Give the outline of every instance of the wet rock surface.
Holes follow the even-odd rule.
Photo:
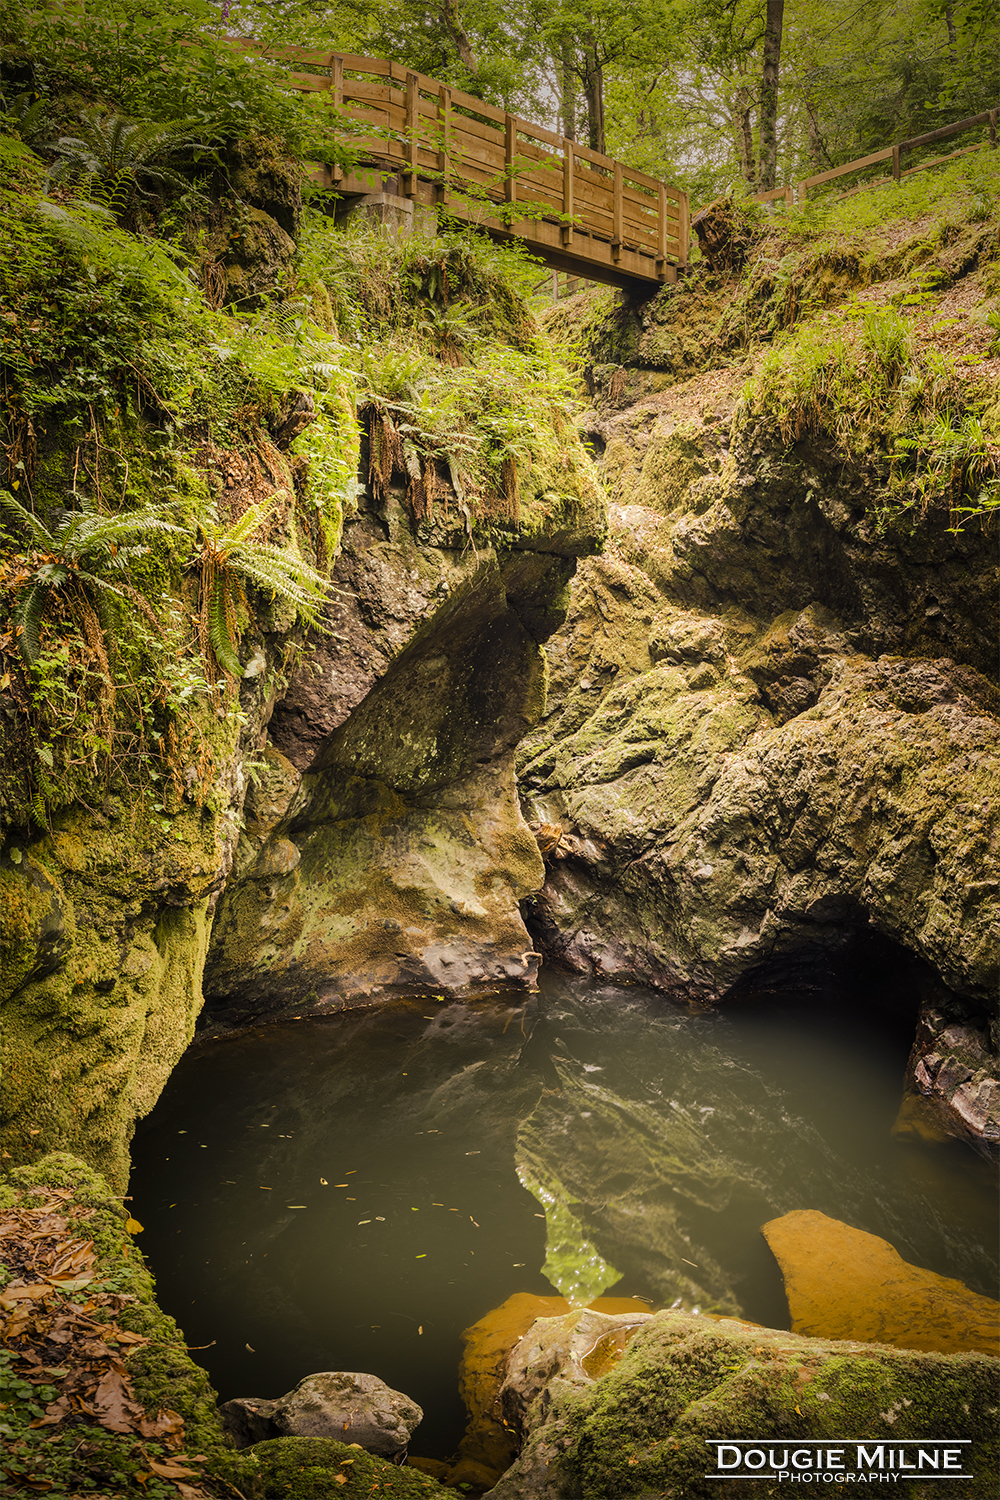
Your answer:
[[[353,1372],[321,1372],[305,1377],[294,1389],[273,1401],[260,1398],[234,1398],[220,1407],[224,1427],[240,1449],[258,1441],[281,1437],[333,1438],[344,1444],[356,1444],[369,1452],[385,1458],[396,1458],[405,1452],[412,1433],[424,1417],[421,1408],[407,1396],[392,1389],[375,1375]]]
[[[566,623],[548,643],[549,689],[545,717],[518,750],[520,782],[529,823],[546,829],[546,887],[525,905],[529,928],[546,958],[584,974],[653,985],[688,1003],[716,1004],[739,982],[808,953],[832,957],[862,933],[880,936],[925,966],[913,981],[926,1010],[971,1027],[986,1049],[960,1082],[933,1073],[933,1043],[910,1063],[913,1086],[956,1134],[987,1142],[1000,1135],[995,1048],[985,1036],[997,965],[998,723],[989,596],[996,584],[994,547],[974,526],[956,535],[930,517],[920,528],[879,531],[848,468],[807,443],[779,452],[765,434],[733,425],[735,378],[721,370],[616,404],[608,397],[585,419],[612,499],[609,546],[579,567]]]
[[[469,1414],[469,1424],[460,1446],[457,1460],[446,1472],[450,1485],[468,1484],[482,1488],[492,1485],[515,1459],[521,1422],[512,1412],[518,1402],[525,1406],[538,1394],[542,1369],[535,1346],[524,1341],[526,1331],[571,1322],[573,1330],[565,1340],[582,1378],[596,1343],[620,1330],[633,1331],[648,1315],[648,1306],[637,1299],[601,1297],[591,1307],[604,1319],[593,1325],[577,1317],[567,1299],[517,1292],[465,1331],[459,1389]],[[508,1370],[508,1359],[516,1345],[520,1352],[514,1369]],[[590,1337],[595,1327],[599,1339]]]
[[[839,1443],[848,1430],[853,1438],[885,1442],[924,1437],[971,1439],[965,1494],[972,1500],[992,1496],[997,1456],[993,1419],[998,1361],[982,1354],[947,1355],[909,1352],[860,1343],[809,1339],[736,1321],[663,1312],[641,1321],[612,1369],[595,1380],[588,1377],[576,1354],[584,1339],[617,1322],[583,1310],[561,1319],[540,1319],[515,1349],[509,1363],[508,1408],[524,1437],[520,1457],[489,1494],[499,1500],[601,1500],[612,1494],[631,1500],[655,1495],[670,1500],[707,1500],[718,1493],[719,1481],[706,1474],[712,1439],[774,1439],[778,1453],[797,1442],[820,1438]],[[728,1478],[725,1492],[750,1499],[762,1492],[759,1478]],[[924,1479],[894,1481],[892,1492],[915,1498],[927,1493]],[[537,1391],[528,1366],[535,1349],[547,1377]]]
[[[563,618],[565,587],[579,553],[594,550],[601,532],[602,513],[583,509],[578,523],[529,534],[512,550],[477,544],[445,522],[414,526],[398,494],[388,493],[383,504],[369,497],[344,532],[329,627],[290,684],[271,721],[266,784],[238,852],[237,870],[217,911],[205,982],[211,1016],[227,1022],[284,1011],[318,1013],[408,989],[452,992],[534,983],[539,961],[520,915],[519,901],[543,882],[542,863],[515,796],[513,750],[544,708],[544,666],[540,643]]]
[[[971,1350],[1000,1355],[1000,1303],[974,1293],[958,1281],[907,1263],[887,1241],[815,1211],[801,1209],[764,1224],[761,1230],[781,1268],[794,1332],[818,1337],[857,1339],[906,1348],[950,1353]]]

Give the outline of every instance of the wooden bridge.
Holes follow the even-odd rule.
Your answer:
[[[689,204],[686,192],[394,62],[352,55],[291,47],[267,50],[267,56],[291,63],[288,86],[318,96],[317,103],[330,108],[330,132],[355,155],[355,169],[322,168],[325,182],[347,198],[372,193],[374,174],[404,197],[485,230],[494,240],[521,243],[550,268],[635,291],[674,281],[689,257]]]

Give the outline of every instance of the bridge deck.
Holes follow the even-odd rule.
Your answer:
[[[330,132],[354,153],[359,167],[373,167],[399,179],[403,195],[486,230],[496,240],[522,242],[549,267],[620,287],[639,289],[673,281],[688,259],[689,206],[686,192],[433,79],[386,60],[290,47],[267,53],[293,65],[287,83],[296,90],[311,93],[330,110]],[[346,194],[371,191],[362,174],[326,168],[327,183]]]

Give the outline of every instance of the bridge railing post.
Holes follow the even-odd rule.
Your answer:
[[[658,277],[662,280],[666,280],[667,248],[667,199],[665,186],[661,181],[658,185],[658,209],[656,270]]]
[[[561,231],[562,244],[568,247],[573,245],[574,237],[574,227],[572,221],[575,212],[574,205],[574,173],[575,169],[574,142],[564,137],[562,142],[563,158],[563,176],[562,211],[568,222],[563,223]]]
[[[343,55],[334,53],[329,58],[331,103],[334,111],[341,111],[343,104]],[[332,168],[331,175],[334,183],[341,181],[344,175],[342,167],[336,163]],[[334,139],[336,139],[336,128],[334,128]]]
[[[620,258],[624,232],[623,173],[622,164],[616,160],[614,164],[613,183],[613,215],[612,254],[613,260],[617,262]]]
[[[504,197],[506,202],[512,205],[516,203],[517,197],[515,171],[516,143],[517,131],[515,118],[508,113],[505,117],[505,166]]]
[[[419,79],[416,73],[408,70],[406,74],[405,93],[406,145],[406,154],[407,166],[403,174],[403,185],[404,195],[408,197],[416,197],[417,170],[419,159]]]
[[[681,265],[686,266],[688,262],[690,243],[690,204],[688,192],[678,190],[678,258]]]
[[[438,169],[440,176],[438,188],[438,200],[446,206],[449,196],[451,168],[450,155],[451,111],[451,87],[442,84],[439,89],[438,100],[437,125],[439,138],[438,159]]]

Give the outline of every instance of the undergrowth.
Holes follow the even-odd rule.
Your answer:
[[[477,534],[508,546],[514,533],[563,522],[597,500],[591,467],[565,415],[574,395],[564,367],[538,329],[525,301],[538,269],[528,257],[460,232],[402,239],[364,229],[343,233],[316,206],[303,209],[295,256],[270,294],[228,307],[205,282],[197,255],[171,218],[168,239],[154,237],[147,217],[129,210],[136,182],[62,181],[47,169],[55,153],[0,134],[0,288],[0,367],[5,503],[0,540],[0,685],[16,710],[0,727],[8,775],[0,784],[2,812],[46,824],[59,806],[115,788],[143,796],[166,833],[187,779],[187,798],[204,801],[246,723],[238,692],[247,662],[266,634],[319,625],[331,565],[360,484],[401,488],[414,526],[442,512],[467,547]],[[87,555],[67,550],[85,515],[93,532]],[[358,476],[363,441],[368,467]]]
[[[845,457],[871,461],[883,485],[873,494],[873,509],[882,524],[908,513],[923,516],[930,508],[947,508],[952,529],[960,529],[974,516],[990,516],[1000,505],[1000,405],[989,383],[970,381],[952,356],[917,342],[911,322],[893,305],[878,307],[854,301],[783,334],[765,354],[743,393],[740,420],[763,419],[790,445],[807,437],[831,439]]]

